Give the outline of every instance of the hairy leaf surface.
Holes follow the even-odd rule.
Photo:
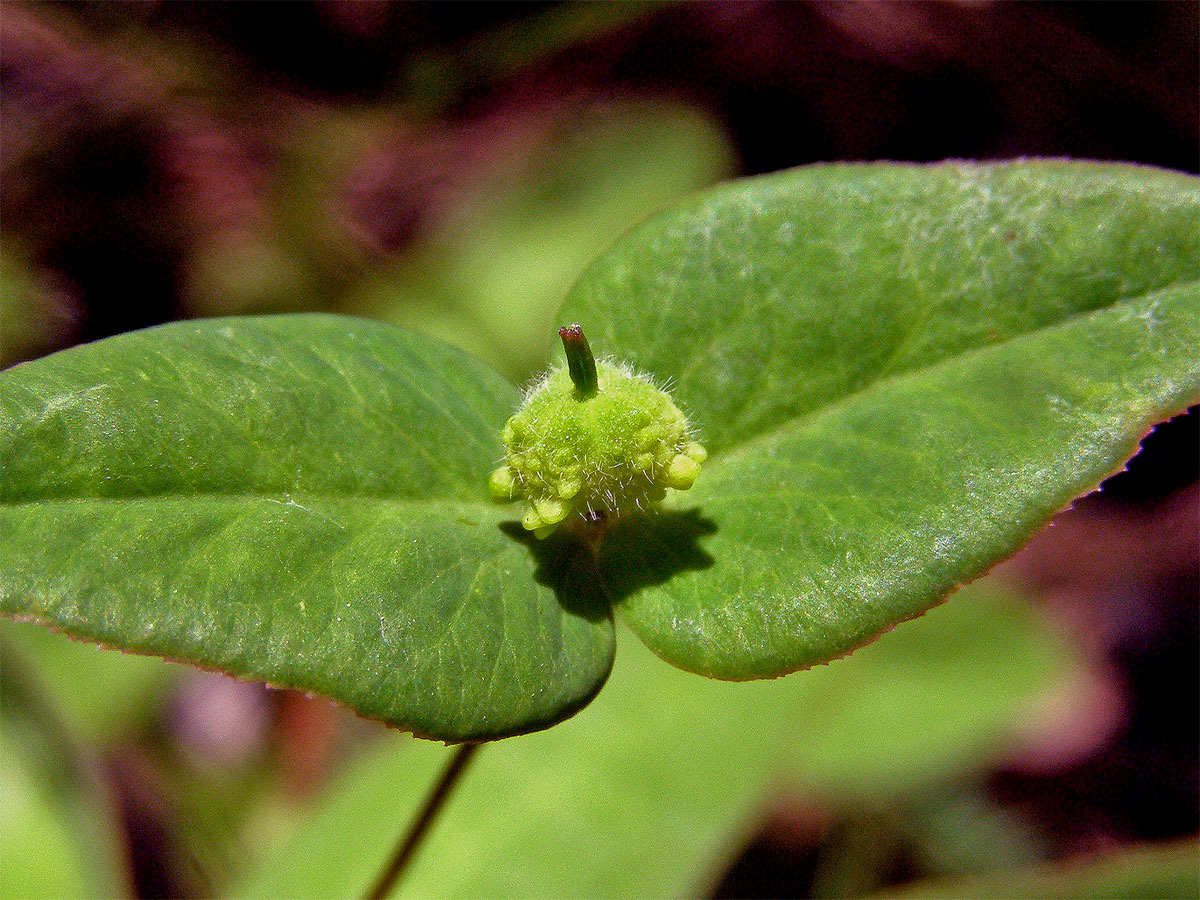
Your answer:
[[[0,560],[0,601],[5,612],[41,621],[78,636],[327,695],[368,716],[447,741],[503,736],[550,725],[586,703],[607,675],[613,651],[612,625],[588,557],[566,541],[531,549],[504,527],[508,512],[487,502],[483,484],[499,453],[498,431],[519,397],[515,388],[474,360],[431,339],[366,321],[324,315],[180,323],[113,338],[12,368],[0,377]]]
[[[601,560],[607,585],[631,626],[658,654],[689,670],[731,679],[775,676],[842,655],[900,620],[916,615],[1021,546],[1058,511],[1122,466],[1151,426],[1200,396],[1200,190],[1190,177],[1128,166],[1033,162],[1004,165],[837,165],[813,167],[734,183],[660,215],[629,234],[582,276],[560,316],[589,330],[593,347],[674,382],[677,401],[697,423],[713,458],[694,488],[659,519],[628,520],[610,535]]]

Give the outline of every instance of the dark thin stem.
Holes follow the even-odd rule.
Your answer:
[[[580,324],[574,324],[559,328],[559,335],[564,346],[570,376],[580,397],[585,399],[595,395],[598,389],[598,380],[595,360]]]
[[[382,873],[367,897],[367,900],[382,900],[391,892],[425,836],[480,744],[462,744],[457,749],[405,835],[396,847],[387,867]]]

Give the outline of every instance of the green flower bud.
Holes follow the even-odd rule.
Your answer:
[[[707,454],[692,438],[686,418],[667,393],[656,386],[650,378],[609,360],[595,361],[578,324],[559,330],[567,353],[568,367],[552,370],[528,392],[522,405],[502,430],[506,462],[489,476],[489,492],[498,501],[523,498],[527,505],[521,524],[542,538],[570,519],[616,516],[652,507],[665,497],[667,489],[686,490],[694,483]]]

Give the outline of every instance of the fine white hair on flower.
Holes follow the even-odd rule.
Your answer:
[[[524,527],[543,538],[564,522],[601,520],[656,508],[670,490],[687,490],[695,480],[706,456],[685,416],[666,389],[669,384],[608,356],[595,361],[578,324],[560,330],[568,364],[556,366],[524,388],[522,404],[502,430],[506,459],[489,478],[489,489],[495,500],[525,500]]]

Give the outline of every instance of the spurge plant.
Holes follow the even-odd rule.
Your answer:
[[[445,742],[479,742],[547,727],[581,709],[604,684],[615,654],[614,610],[659,657],[691,671],[726,680],[774,677],[839,657],[925,610],[1017,549],[1073,499],[1122,467],[1148,429],[1200,397],[1200,191],[1192,177],[1104,163],[1021,162],[1001,165],[825,165],[731,183],[651,218],[599,257],[568,295],[559,320],[581,323],[606,361],[592,362],[580,330],[565,330],[566,361],[525,393],[478,361],[425,336],[364,320],[308,315],[181,322],[84,345],[9,369],[0,378],[0,602],[5,613],[111,646],[177,659],[334,698],[365,716]]]

